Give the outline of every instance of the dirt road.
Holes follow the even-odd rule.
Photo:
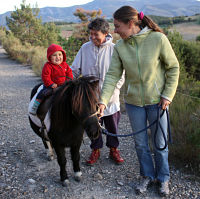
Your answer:
[[[59,168],[56,160],[50,161],[47,159],[46,152],[39,137],[35,135],[29,125],[27,113],[27,109],[29,101],[30,91],[34,85],[40,82],[40,78],[35,76],[29,66],[24,66],[10,59],[1,46],[0,51],[0,198],[5,199],[30,199],[92,199],[107,199],[160,198],[157,192],[157,188],[155,185],[149,188],[148,192],[143,196],[139,196],[135,194],[134,187],[138,181],[139,173],[139,168],[134,148],[133,140],[131,137],[125,138],[120,138],[120,148],[121,154],[125,160],[124,165],[115,165],[108,157],[109,150],[105,145],[101,151],[101,157],[97,164],[92,167],[85,165],[85,159],[90,155],[89,139],[85,136],[83,144],[81,148],[81,167],[83,175],[82,181],[78,183],[74,180],[72,168],[68,150],[67,155],[69,160],[67,164],[67,170],[69,174],[70,185],[68,189],[62,187],[59,177]],[[171,167],[171,180],[170,185],[172,192],[168,198],[200,198],[200,184],[196,181],[194,176],[187,175]],[[122,116],[120,123],[119,133],[130,133],[131,129],[125,112]]]

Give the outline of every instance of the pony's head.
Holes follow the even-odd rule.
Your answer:
[[[77,79],[70,81],[66,82],[57,92],[54,97],[53,102],[51,114],[51,119],[53,116],[53,120],[50,121],[54,122],[56,119],[56,124],[57,128],[61,129],[60,132],[67,128],[69,129],[74,124],[73,128],[76,128],[76,124],[82,126],[85,130],[87,134],[90,139],[94,139],[98,137],[101,129],[97,115],[98,106],[99,92],[99,81],[96,77],[92,76],[84,76]]]
[[[72,95],[72,108],[74,116],[78,119],[83,126],[87,134],[90,139],[96,139],[99,135],[101,129],[99,124],[99,120],[97,116],[98,110],[99,89],[99,79],[93,76],[83,76],[76,80]]]

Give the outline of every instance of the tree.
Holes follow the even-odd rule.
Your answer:
[[[200,36],[199,34],[196,38],[197,39],[195,40],[200,42]]]
[[[43,26],[41,33],[41,39],[40,39],[42,43],[42,45],[46,47],[53,43],[57,43],[59,39],[59,35],[60,31],[57,27],[53,22],[49,22],[51,23],[45,23]]]
[[[87,27],[90,21],[91,21],[97,17],[101,17],[102,11],[101,9],[97,10],[85,10],[82,8],[78,8],[74,14],[76,16],[80,19],[81,23],[76,28],[76,29],[73,34],[74,37],[77,38],[83,42],[81,43],[84,43],[88,41],[89,37],[89,35]]]
[[[42,25],[42,21],[41,18],[38,18],[39,12],[40,11],[36,3],[35,8],[31,8],[30,4],[26,5],[26,0],[22,0],[21,7],[22,8],[15,8],[16,10],[15,11],[11,13],[11,17],[10,18],[8,17],[6,18],[7,24],[9,28],[14,35],[16,37],[21,40],[23,44],[27,42],[31,44],[32,45],[42,45],[46,47],[47,46],[52,43],[57,41],[58,35],[58,29],[52,24]]]
[[[82,21],[80,22],[84,22],[86,23],[92,20],[97,17],[100,17],[102,13],[102,11],[100,8],[97,12],[97,10],[85,10],[82,8],[77,8],[75,14],[74,12],[74,16],[76,16]]]

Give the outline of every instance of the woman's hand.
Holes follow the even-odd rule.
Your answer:
[[[104,113],[103,113],[105,108],[106,108],[104,104],[99,104],[99,112],[98,116],[99,118],[103,117]]]
[[[168,107],[171,102],[168,100],[164,98],[161,98],[161,99],[158,105],[160,106],[160,104],[163,110],[164,110]]]

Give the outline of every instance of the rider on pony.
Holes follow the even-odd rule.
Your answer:
[[[57,86],[61,86],[66,80],[74,79],[73,78],[72,70],[66,62],[66,54],[62,47],[58,45],[54,44],[52,44],[48,47],[47,52],[47,57],[48,61],[44,64],[44,66],[42,70],[42,76],[43,84],[44,82],[43,88],[38,94],[32,106],[29,111],[30,114],[34,115],[38,114],[37,113],[38,108],[42,101],[44,101],[45,97],[52,95],[53,91],[53,89],[59,87]]]

